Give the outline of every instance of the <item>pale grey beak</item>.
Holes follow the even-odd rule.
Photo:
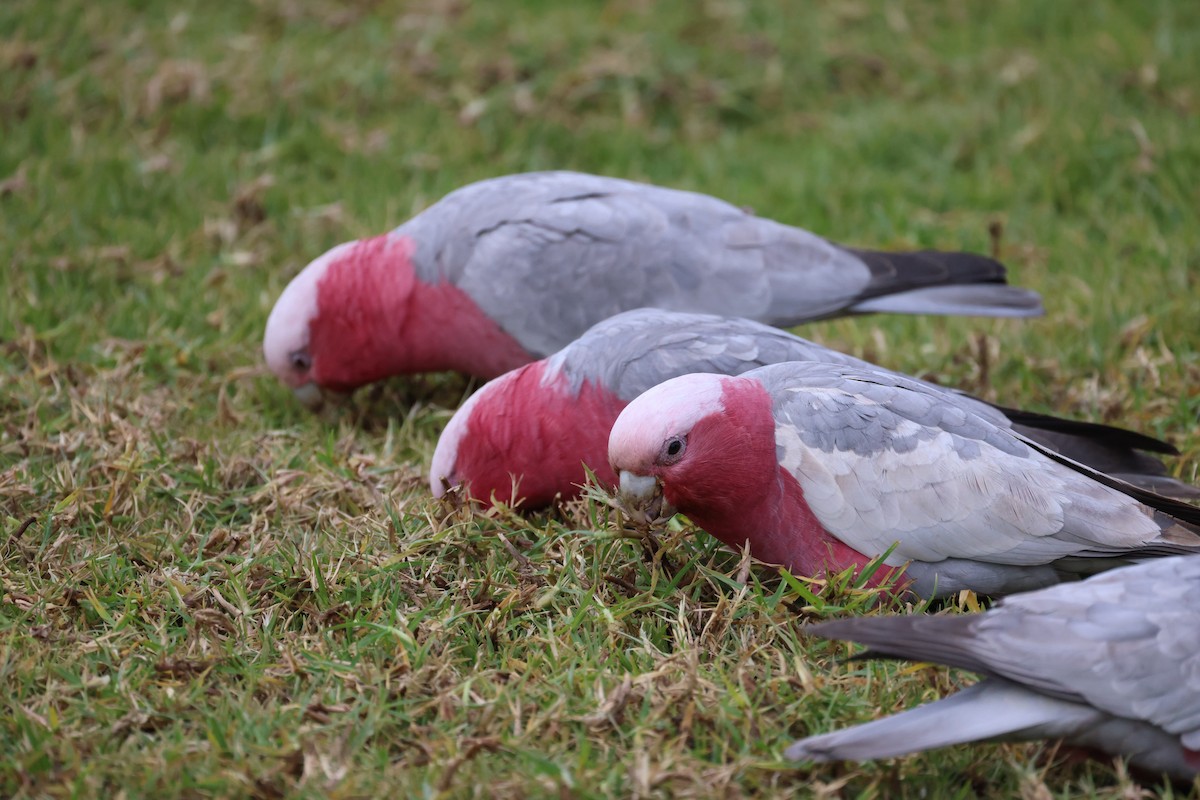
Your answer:
[[[622,508],[632,520],[647,524],[653,524],[670,518],[675,512],[662,494],[662,486],[654,476],[635,474],[623,469],[619,475],[618,498]]]
[[[314,383],[310,382],[297,387],[293,391],[295,396],[300,402],[311,410],[318,410],[322,405],[324,401],[324,394],[321,388]]]
[[[311,382],[293,389],[294,396],[311,411],[316,412],[321,410],[326,403],[333,405],[346,401],[352,393],[345,393],[321,387]]]
[[[658,481],[654,476],[634,474],[626,470],[621,470],[619,478],[619,492],[622,498],[637,502],[646,502],[654,498],[658,488]]]

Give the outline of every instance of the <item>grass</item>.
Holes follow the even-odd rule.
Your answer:
[[[852,245],[987,249],[993,222],[1016,281],[1044,292],[1049,314],[1037,321],[868,318],[815,325],[806,334],[885,364],[1021,405],[1133,427],[1178,443],[1177,475],[1195,482],[1200,464],[1200,136],[1200,7],[1193,3],[879,2],[505,3],[279,0],[219,4],[10,0],[0,5],[0,379],[0,795],[27,797],[507,797],[564,796],[1140,797],[1141,788],[1118,764],[1068,761],[1050,744],[965,747],[875,764],[800,769],[778,760],[790,740],[933,698],[970,678],[930,667],[837,662],[848,649],[802,636],[803,621],[865,609],[861,591],[781,579],[682,529],[651,550],[614,534],[604,506],[590,501],[531,519],[445,507],[429,499],[422,476],[440,429],[468,386],[453,375],[391,381],[323,418],[307,414],[261,367],[259,336],[273,300],[304,263],[339,241],[383,232],[453,188],[484,176],[539,168],[577,168],[710,192]]]

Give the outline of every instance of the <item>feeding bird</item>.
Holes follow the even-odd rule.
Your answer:
[[[876,557],[889,553],[871,580],[878,584],[903,565],[910,590],[926,598],[968,589],[984,594],[1003,594],[1037,588],[1145,558],[1200,552],[1200,508],[1145,491],[1068,459],[1010,428],[1002,413],[947,390],[890,373],[844,365],[788,362],[759,368],[735,377],[706,374],[683,375],[644,392],[622,411],[609,434],[609,461],[618,479],[620,501],[636,516],[649,521],[678,511],[735,550],[747,543],[754,557],[811,577],[863,566]]]
[[[326,391],[342,392],[393,375],[449,369],[488,379],[555,352],[601,320],[625,310],[647,306],[745,317],[780,326],[841,315],[877,312],[1027,316],[1043,313],[1037,293],[1005,284],[1005,266],[983,255],[934,251],[880,252],[843,247],[801,229],[763,218],[709,196],[608,177],[566,172],[542,172],[504,176],[463,186],[386,235],[338,245],[309,264],[284,290],[268,318],[262,347],[268,367],[306,402],[317,403]]]
[[[1184,555],[1116,569],[1082,582],[1006,597],[984,614],[868,617],[837,620],[805,628],[808,632],[828,639],[853,641],[870,647],[861,657],[901,658],[949,665],[981,673],[985,680],[946,698],[854,727],[801,739],[786,750],[786,758],[803,761],[866,760],[892,757],[955,744],[979,741],[1060,738],[1070,744],[1123,757],[1132,765],[1148,773],[1190,783],[1200,772],[1200,577],[1200,558]]]

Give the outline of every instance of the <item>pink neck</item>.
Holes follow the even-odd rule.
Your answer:
[[[400,335],[393,340],[396,345],[390,354],[396,373],[453,370],[487,379],[493,378],[536,359],[489,317],[462,291],[448,282],[427,284],[417,280],[409,297],[407,311]]]
[[[781,565],[797,576],[818,577],[839,572],[850,566],[860,569],[868,564],[873,557],[860,553],[829,534],[820,523],[805,500],[800,486],[794,477],[784,469],[778,468],[778,479],[770,482],[762,496],[750,504],[723,513],[685,512],[698,525],[732,548],[741,550],[749,539],[752,554],[761,561]],[[885,567],[875,571],[867,585],[875,586],[884,581],[893,570]]]
[[[454,370],[489,379],[535,359],[457,287],[448,282],[425,283],[417,278],[410,258],[415,249],[410,239],[387,234],[356,242],[331,264],[319,284],[318,314],[310,322],[310,342],[314,379],[322,385],[347,390],[393,375],[431,371]]]
[[[510,504],[522,498],[522,509],[531,510],[551,504],[557,495],[565,500],[577,497],[586,479],[585,465],[591,469],[602,484],[612,488],[618,482],[607,460],[607,434],[626,403],[603,388],[586,381],[577,396],[570,395],[562,378],[553,379],[550,386],[542,386],[544,364],[534,364],[505,379],[506,385],[473,410],[468,431],[459,444],[456,460],[457,479],[469,486],[471,496],[486,502],[492,497]],[[515,475],[519,480],[516,499],[511,492]]]

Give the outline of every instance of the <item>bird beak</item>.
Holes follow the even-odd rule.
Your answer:
[[[304,405],[313,411],[319,410],[325,401],[323,390],[315,383],[309,382],[296,387],[293,390],[295,397]]]
[[[622,509],[632,520],[649,525],[668,519],[675,514],[675,510],[666,500],[662,491],[662,486],[656,477],[647,475],[638,475],[622,469],[619,475],[618,498]]]

